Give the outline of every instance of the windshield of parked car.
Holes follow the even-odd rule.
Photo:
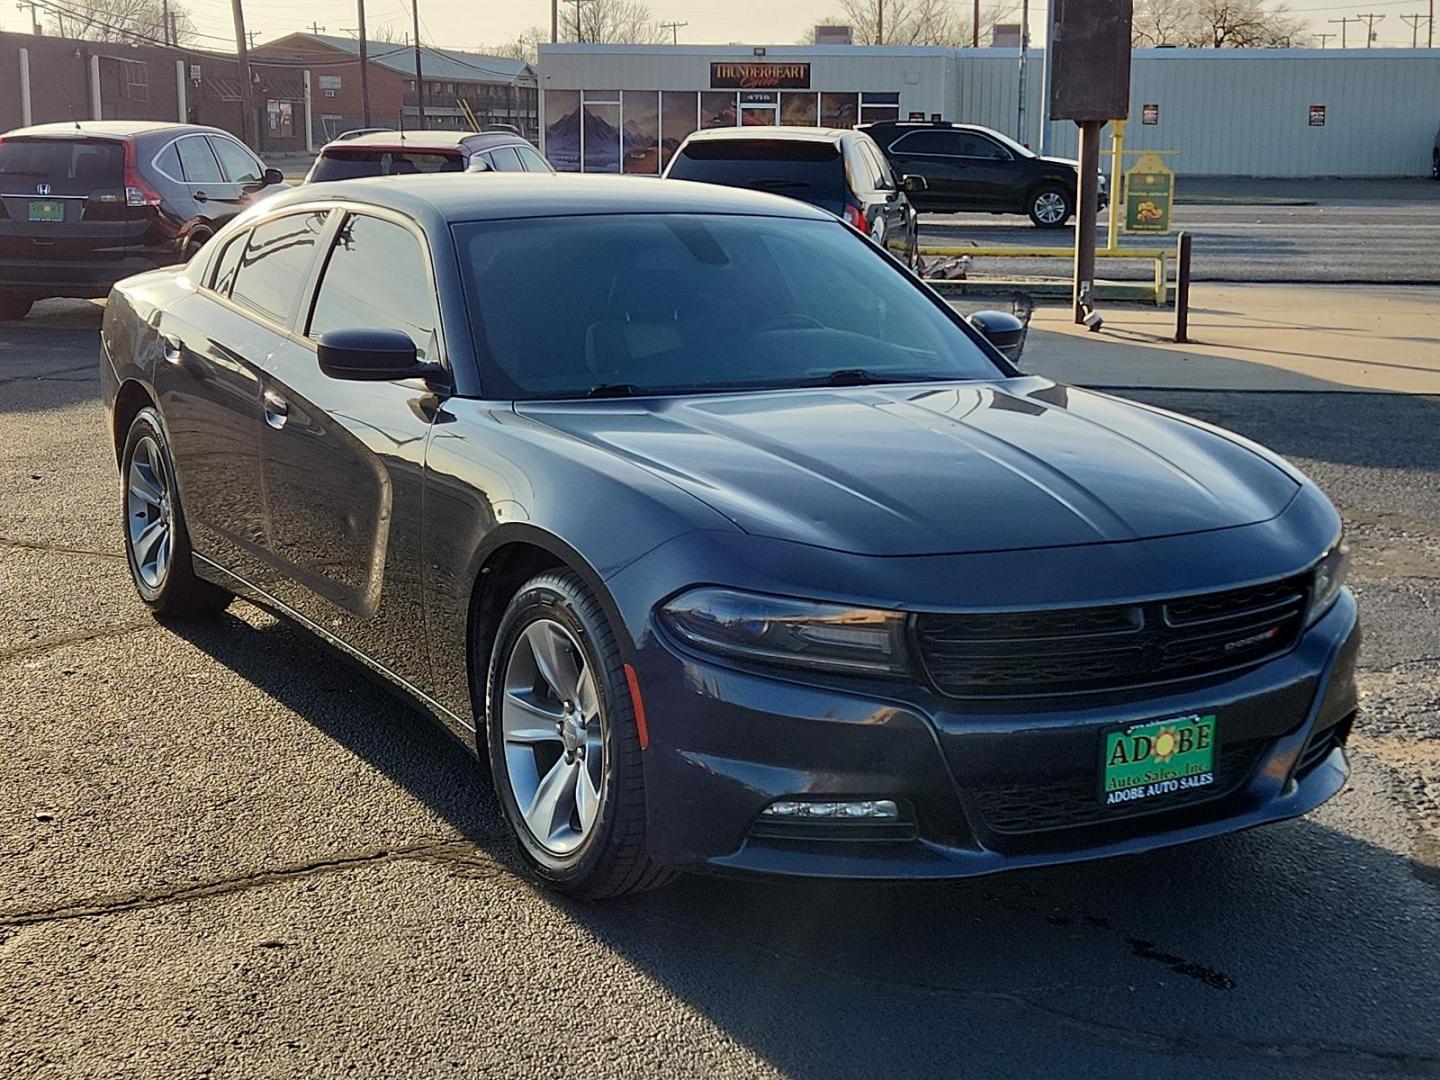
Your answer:
[[[955,313],[925,291],[869,241],[841,222],[753,216],[637,214],[554,217],[459,224],[454,229],[487,396],[512,399],[719,391],[730,389],[993,378],[1001,374]]]
[[[1018,156],[1027,158],[1036,156],[1034,152],[1016,141],[1002,132],[988,128],[984,131],[993,139],[1001,143]]]
[[[465,169],[464,159],[459,152],[346,147],[338,147],[325,150],[317,162],[310,178],[313,182],[341,180],[367,177],[442,172],[459,172]]]
[[[837,205],[844,200],[847,185],[843,158],[839,146],[835,142],[793,139],[756,138],[746,139],[703,140],[687,143],[672,161],[666,174],[668,179],[681,179],[766,190],[799,197],[808,201],[832,201]]]

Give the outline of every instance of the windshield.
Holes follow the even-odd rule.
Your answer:
[[[38,185],[49,185],[49,195],[87,195],[98,189],[118,189],[123,186],[124,146],[119,141],[111,140],[67,138],[49,139],[20,137],[5,139],[0,145],[0,189],[8,193],[28,193],[36,191]]]
[[[317,162],[310,178],[312,182],[330,181],[368,177],[440,172],[459,172],[464,170],[464,160],[459,152],[383,149],[347,148],[326,149]]]
[[[488,396],[520,399],[639,393],[677,393],[855,383],[994,378],[1001,374],[951,310],[929,296],[868,241],[840,222],[745,216],[639,214],[561,217],[460,224],[454,229]]]
[[[687,144],[672,162],[666,174],[668,179],[680,179],[767,190],[798,196],[810,201],[827,199],[836,203],[843,201],[847,188],[844,164],[839,147],[831,142],[756,138],[699,141]]]
[[[997,130],[987,128],[984,132],[992,138],[1000,142],[1018,156],[1030,158],[1036,156],[1034,152],[1007,135]]]

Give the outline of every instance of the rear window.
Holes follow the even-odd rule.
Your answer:
[[[844,164],[839,145],[827,142],[756,138],[701,141],[688,144],[672,162],[666,177],[794,194],[809,199],[820,197],[843,198],[846,187]]]
[[[315,182],[381,176],[464,171],[464,160],[458,152],[342,147],[325,150],[317,163],[310,179]]]
[[[87,195],[98,189],[118,189],[124,186],[124,145],[116,140],[21,138],[6,138],[0,145],[0,191],[10,194],[27,194],[35,191],[37,185],[48,184],[53,195]]]

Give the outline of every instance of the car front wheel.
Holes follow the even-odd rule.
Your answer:
[[[609,619],[585,583],[571,571],[553,571],[532,578],[511,601],[500,623],[488,667],[486,734],[497,795],[527,865],[549,888],[591,899],[647,890],[669,881],[673,872],[650,861],[645,844],[645,797],[639,730],[628,678]]]
[[[1065,224],[1073,212],[1072,197],[1067,190],[1057,185],[1047,185],[1036,189],[1030,195],[1027,202],[1027,212],[1034,225],[1043,228],[1058,228]]]
[[[153,408],[142,408],[130,425],[122,457],[122,500],[124,515],[124,544],[128,563],[137,592],[148,607],[159,617],[214,614],[226,608],[233,595],[194,574],[191,549],[167,440],[159,416]]]

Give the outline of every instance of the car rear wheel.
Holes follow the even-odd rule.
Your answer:
[[[26,317],[33,305],[33,300],[11,294],[0,293],[0,321],[20,320]]]
[[[189,540],[165,433],[154,408],[142,408],[131,424],[122,456],[122,492],[125,552],[138,595],[158,617],[214,614],[226,608],[233,595],[194,574]]]
[[[1072,198],[1067,190],[1057,185],[1046,185],[1032,191],[1027,201],[1027,212],[1034,225],[1043,228],[1057,228],[1065,225],[1073,211]]]
[[[674,872],[650,862],[645,845],[645,799],[640,741],[629,684],[610,623],[588,587],[571,571],[552,571],[533,578],[512,599],[500,623],[488,667],[486,728],[489,756],[498,797],[528,868],[550,888],[589,899],[654,889],[672,878]]]

